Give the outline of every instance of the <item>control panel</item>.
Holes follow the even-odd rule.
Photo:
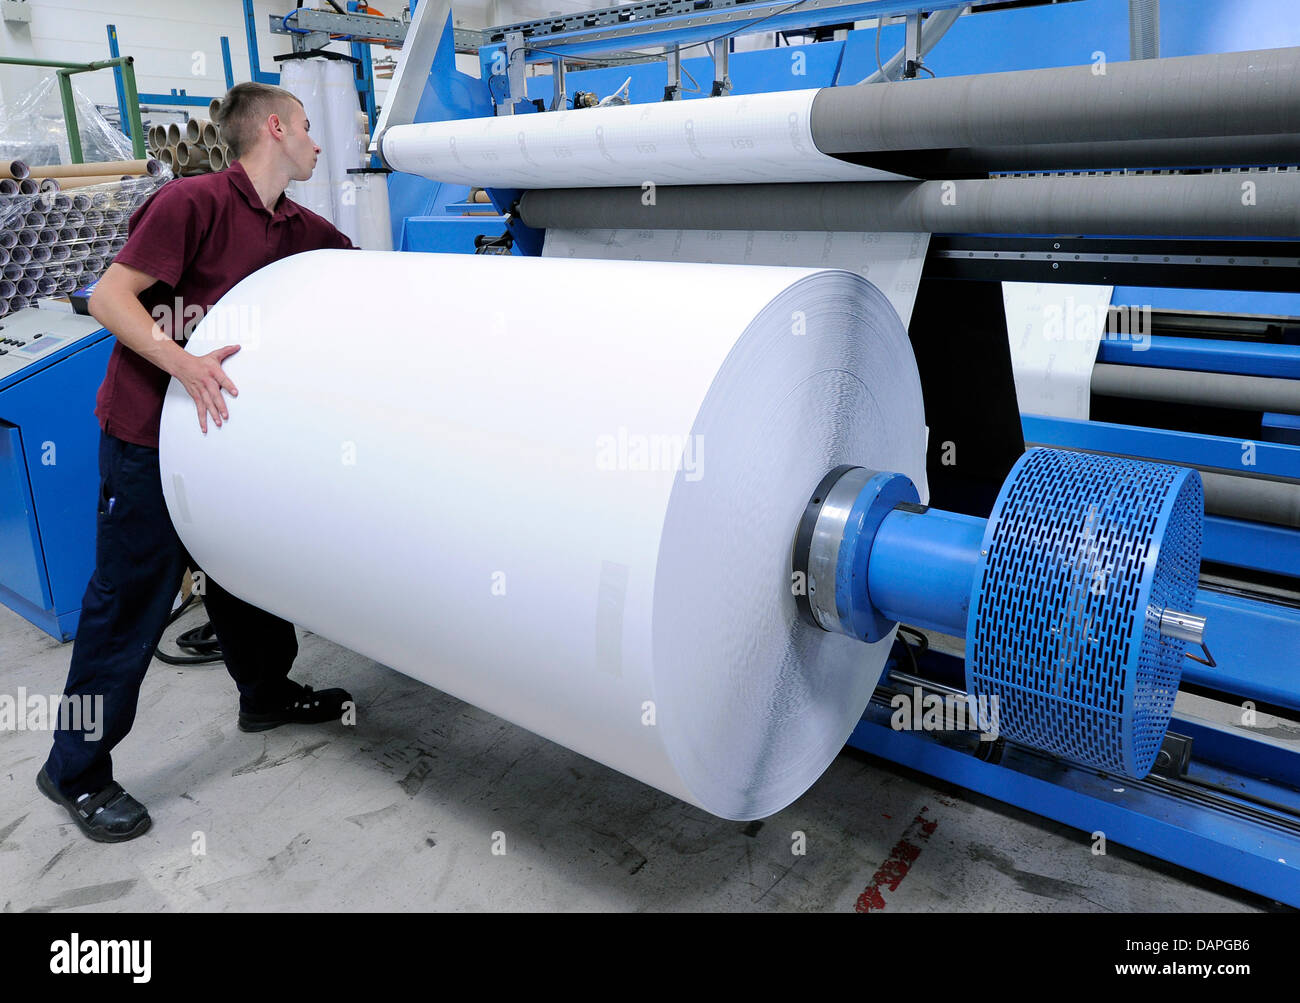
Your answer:
[[[91,317],[58,311],[28,308],[0,318],[0,381],[6,381],[86,336],[101,330],[101,325]]]

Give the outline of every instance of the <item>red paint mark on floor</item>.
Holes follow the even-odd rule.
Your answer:
[[[855,903],[855,912],[864,913],[882,910],[887,904],[883,893],[896,891],[921,852],[922,847],[937,828],[937,821],[925,817],[929,807],[925,805],[911,822]]]

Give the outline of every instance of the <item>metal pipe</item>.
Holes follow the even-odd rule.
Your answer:
[[[1159,0],[1129,0],[1130,60],[1159,59]]]
[[[1274,412],[1295,415],[1300,414],[1300,380],[1097,363],[1093,368],[1091,385],[1093,393],[1109,396],[1194,404],[1243,410]]]
[[[1300,133],[1300,47],[1243,52],[986,74],[917,81],[899,88],[868,85],[822,88],[813,100],[811,122],[814,144],[824,153],[1085,142],[1263,134]]]
[[[743,230],[802,230],[967,233],[1093,234],[1296,238],[1300,233],[1300,172],[1256,174],[1006,177],[953,181],[660,187],[654,206],[644,206],[640,188],[539,189],[526,192],[520,202],[521,220],[530,227]]]
[[[871,545],[867,587],[873,605],[885,618],[960,637],[966,635],[971,593],[980,560],[980,550],[986,527],[985,519],[933,509],[918,511],[899,508],[889,513],[881,524]]]

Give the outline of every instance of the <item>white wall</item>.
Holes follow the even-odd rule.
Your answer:
[[[0,23],[0,55],[83,62],[110,57],[105,25],[116,24],[121,54],[134,56],[137,87],[142,92],[167,93],[174,87],[195,95],[219,96],[226,90],[219,37],[229,36],[235,82],[251,79],[241,0],[28,0],[31,24]],[[601,0],[462,0],[454,4],[453,15],[458,27],[477,27],[604,6]],[[262,71],[277,72],[272,56],[293,51],[288,36],[270,33],[269,15],[286,13],[296,7],[296,0],[255,0],[256,28]],[[30,89],[51,70],[0,66],[0,100],[8,101]],[[112,72],[100,71],[75,77],[76,86],[99,104],[116,106]],[[406,0],[390,0],[380,8],[392,15]],[[377,45],[370,50],[375,59],[398,54]],[[380,104],[390,82],[376,79],[376,94]],[[472,57],[460,60],[467,70],[476,65]],[[323,0],[309,0],[305,6],[324,7]],[[330,47],[347,53],[345,42]]]
[[[134,56],[137,87],[142,92],[168,93],[173,87],[197,95],[218,96],[226,91],[219,36],[228,35],[236,83],[251,78],[241,2],[235,0],[29,0],[31,24],[0,23],[0,54],[74,62],[109,58],[106,24],[116,24],[121,54]],[[272,55],[292,51],[288,36],[271,35],[268,20],[272,12],[284,13],[296,6],[293,0],[259,0],[255,3],[257,34],[263,70],[276,71]],[[8,101],[30,88],[50,70],[3,66],[0,70],[0,97]],[[116,105],[112,71],[76,75],[76,86],[98,103]]]

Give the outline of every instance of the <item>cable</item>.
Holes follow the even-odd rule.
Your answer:
[[[215,632],[209,622],[182,634],[177,639],[178,646],[199,653],[195,655],[172,655],[162,651],[161,642],[155,650],[155,657],[167,664],[180,666],[206,664],[223,661],[219,643],[215,638]],[[167,626],[171,625],[187,612],[196,599],[196,595],[192,592],[177,609],[171,613],[167,621]]]
[[[926,66],[918,62],[915,68],[918,70],[923,71],[929,74],[933,78],[937,78],[935,73]]]

